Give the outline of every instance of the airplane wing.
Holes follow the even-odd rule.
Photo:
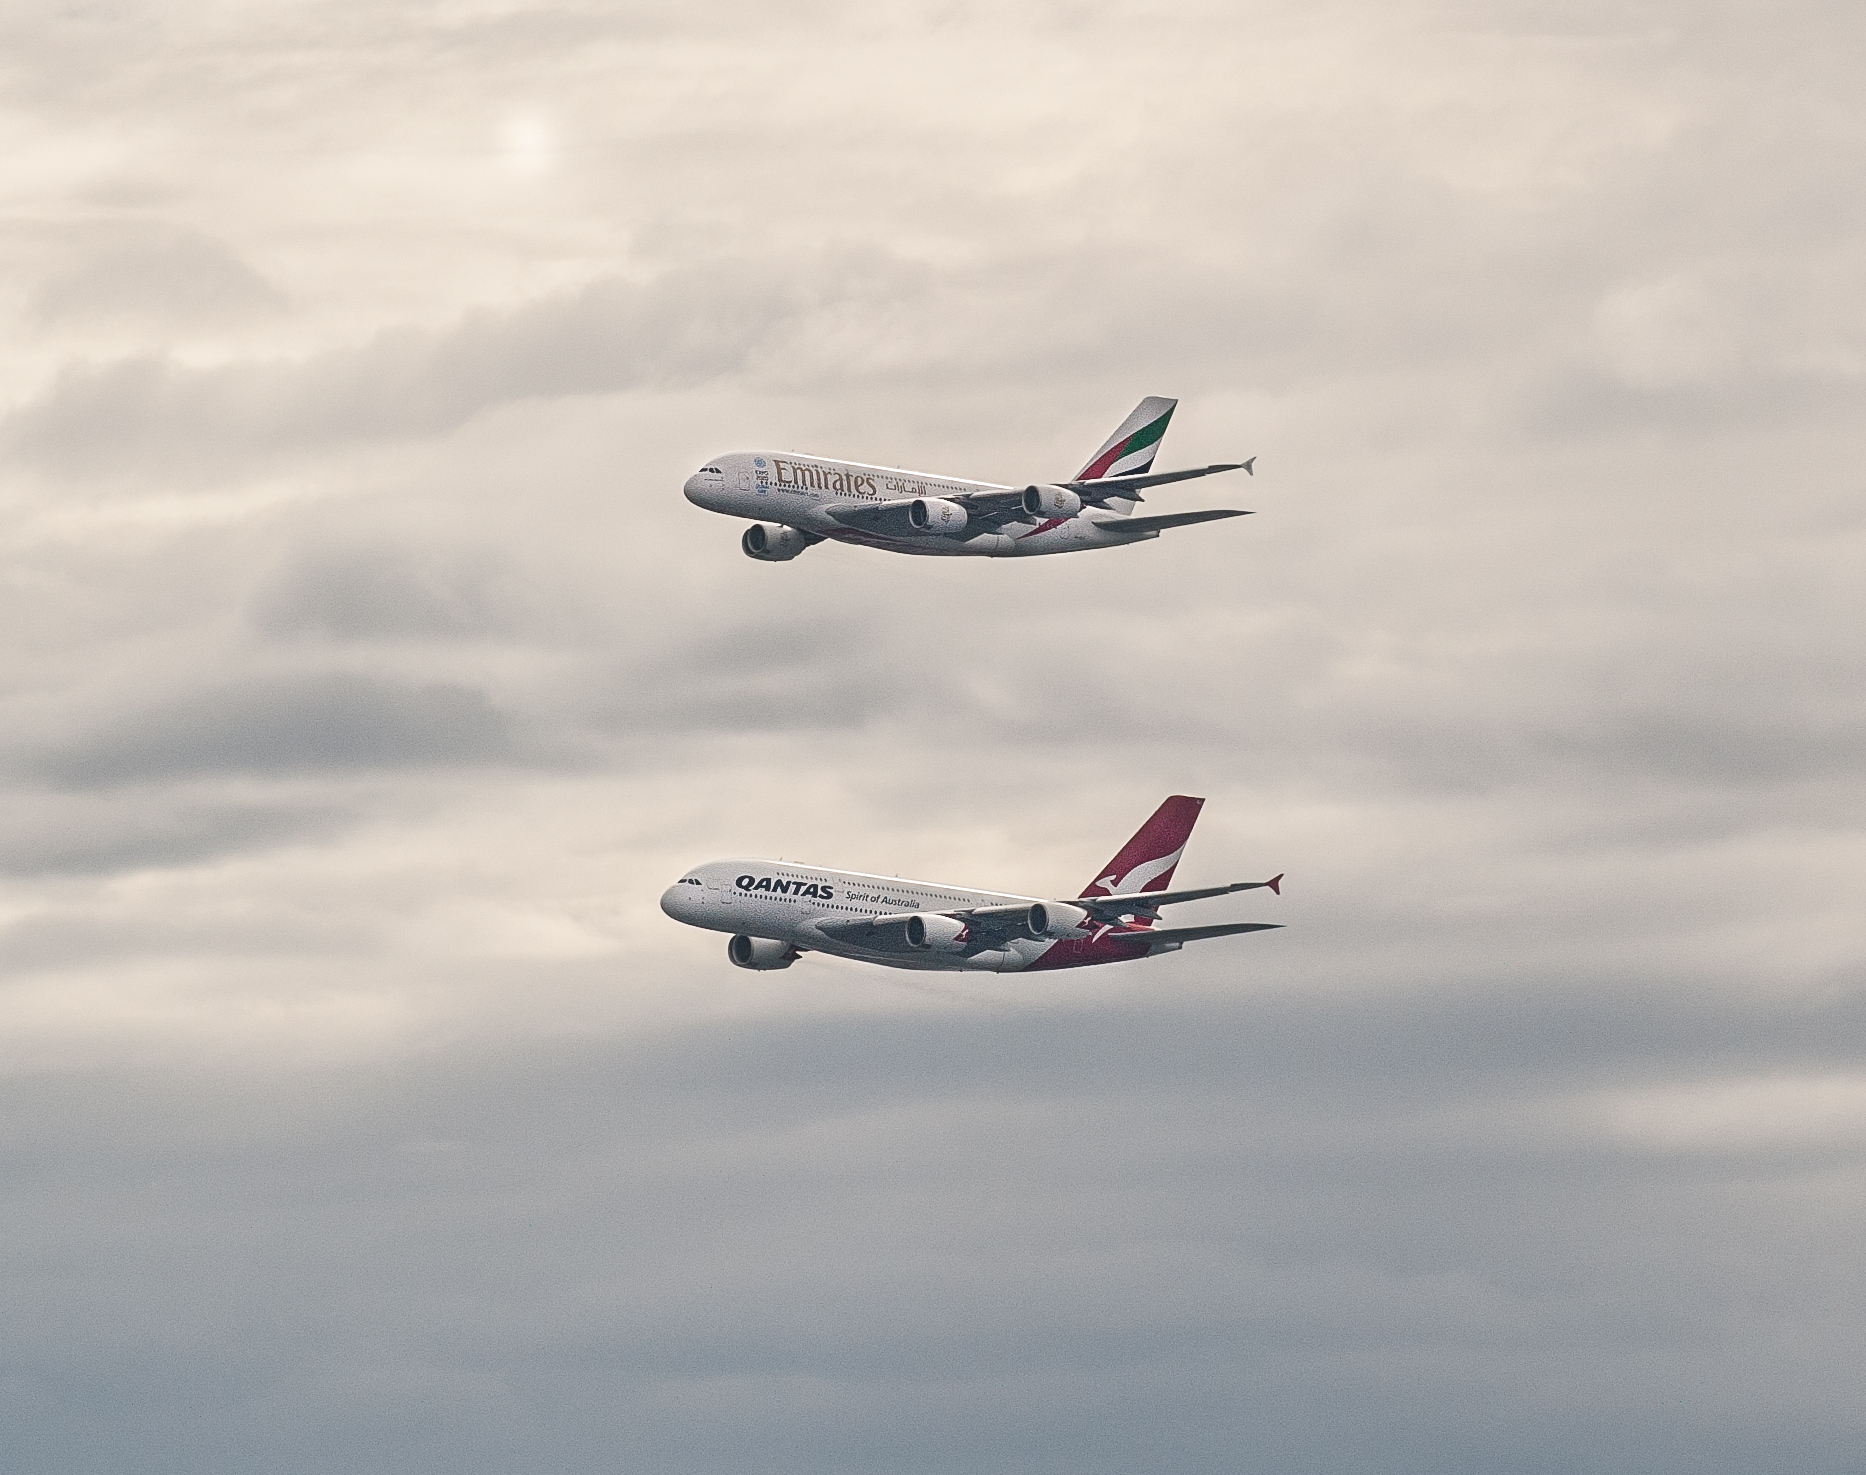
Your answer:
[[[1012,491],[975,492],[958,494],[950,498],[966,508],[969,520],[965,536],[969,538],[988,532],[998,532],[1005,524],[1014,523],[1037,525],[1038,519],[1025,511],[1022,502],[1024,492],[1020,489]]]
[[[1231,923],[1195,927],[1166,929],[1149,929],[1127,934],[1107,934],[1119,941],[1148,941],[1150,952],[1166,944],[1177,946],[1186,942],[1258,931],[1279,929],[1283,924]]]
[[[1215,509],[1192,512],[1128,518],[1093,519],[1095,527],[1116,535],[1126,534],[1135,537],[1172,528],[1245,515],[1254,515],[1252,511]]]
[[[825,937],[854,946],[880,951],[910,952],[906,939],[906,927],[911,914],[819,922],[815,929]]]
[[[1076,492],[1086,506],[1102,506],[1112,497],[1138,502],[1142,500],[1138,488],[1186,480],[1228,470],[1249,468],[1248,462],[1159,474],[1054,483]],[[966,536],[995,530],[1007,523],[1035,524],[1040,520],[1023,509],[1023,490],[959,493],[948,498],[966,507],[970,519]],[[1121,520],[1117,523],[1098,524],[1116,530],[1130,530],[1137,535],[1150,531],[1228,517],[1253,514],[1245,511],[1223,510]]]
[[[1280,884],[1284,876],[1280,874],[1265,882],[1233,883],[1222,886],[1152,893],[1129,893],[1110,896],[1085,896],[1077,898],[1068,904],[1082,907],[1099,921],[1110,922],[1122,916],[1157,916],[1158,909],[1163,906],[1223,895],[1245,890],[1268,888],[1280,896]]]
[[[920,914],[903,914],[817,923],[817,930],[827,938],[872,951],[907,952],[919,950],[909,940],[908,928],[915,916],[944,916],[963,924],[966,930],[963,950],[967,955],[1000,946],[1013,938],[1030,937],[1027,927],[1031,906],[1030,902],[993,907],[965,908]]]
[[[1143,489],[1240,469],[1254,476],[1254,456],[1243,463],[1224,463],[1175,471],[1062,482],[1057,484],[1068,487],[1088,502],[1099,503],[1110,497],[1121,497],[1135,501],[1144,500],[1136,494]]]
[[[1032,903],[1020,902],[997,906],[962,908],[919,914],[907,913],[818,923],[818,930],[825,936],[861,945],[880,944],[900,933],[904,937],[906,925],[914,915],[937,915],[951,917],[965,924],[974,935],[1001,939],[1025,935]],[[1280,896],[1281,873],[1266,881],[1229,883],[1224,885],[1159,892],[1140,892],[1075,897],[1052,905],[1080,907],[1098,922],[1113,923],[1124,917],[1155,917],[1162,907],[1256,889],[1269,889]]]
[[[1033,903],[1017,903],[1003,906],[955,909],[937,913],[888,915],[879,917],[819,922],[816,929],[825,938],[871,952],[905,954],[925,950],[927,920],[938,915],[964,927],[943,944],[948,950],[971,956],[1034,935],[1027,930]],[[1122,928],[1122,918],[1155,919],[1161,906],[1253,889],[1279,889],[1280,875],[1267,881],[1162,893],[1133,893],[1107,898],[1083,897],[1070,904],[1088,911],[1093,920],[1118,929],[1100,934],[1107,941],[1143,943],[1149,952],[1178,946],[1189,941],[1277,928],[1282,924],[1234,923],[1170,929]]]
[[[866,531],[895,536],[910,536],[919,532],[911,524],[908,513],[914,499],[901,499],[882,503],[854,502],[835,503],[824,507],[823,511],[841,525]]]
[[[882,502],[844,502],[831,504],[821,509],[842,526],[891,537],[942,536],[941,529],[914,527],[910,511],[919,500],[946,500],[962,506],[968,515],[964,529],[951,535],[963,541],[999,530],[1008,523],[1035,524],[1039,519],[1023,508],[1024,488],[954,493],[942,498],[905,498]],[[1074,491],[1086,506],[1104,506],[1112,498],[1141,502],[1141,489],[1243,468],[1252,474],[1253,458],[1245,462],[1221,464],[1169,472],[1053,483]],[[1240,511],[1226,510],[1122,520],[1118,529],[1136,536],[1190,523],[1250,514]]]
[[[964,909],[946,913],[966,923],[969,939],[976,949],[995,947],[1014,938],[1028,938],[1031,934],[1026,930],[1032,904],[1021,903],[1001,906]]]
[[[1017,520],[1036,521],[1022,509],[1023,489],[960,493],[949,498],[964,505],[972,515],[983,517],[1007,517]]]
[[[961,542],[998,530],[1005,522],[1034,523],[1038,520],[1022,510],[1022,491],[960,493],[941,499],[957,503],[966,509],[967,521],[963,530],[955,535],[944,534],[937,528],[914,527],[909,513],[915,499],[901,499],[884,503],[848,502],[831,504],[821,509],[841,525],[892,537],[921,537],[956,536]]]

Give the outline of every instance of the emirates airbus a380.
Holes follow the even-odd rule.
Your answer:
[[[1220,509],[1147,516],[1131,515],[1147,489],[1236,469],[1252,473],[1253,460],[1158,473],[1150,468],[1178,401],[1151,396],[1142,402],[1072,480],[1021,488],[787,453],[737,451],[710,462],[685,482],[685,497],[704,509],[756,521],[742,535],[743,552],[760,561],[788,561],[825,538],[912,554],[1004,557],[1049,554],[1125,545],[1157,537],[1165,529],[1245,515],[1245,510]]]
[[[693,868],[663,894],[660,905],[671,918],[698,927],[729,933],[728,960],[754,971],[787,968],[806,950],[907,969],[951,971],[1037,971],[1119,962],[1177,950],[1186,942],[1274,928],[1282,924],[1246,922],[1171,928],[1155,927],[1161,907],[1258,888],[1279,893],[1282,877],[1175,891],[1168,889],[1204,800],[1171,795],[1076,899],[1047,900],[764,860],[730,859]]]

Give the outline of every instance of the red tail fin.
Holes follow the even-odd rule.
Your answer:
[[[1170,884],[1175,869],[1205,800],[1201,797],[1169,796],[1080,895],[1092,896],[1166,890]]]

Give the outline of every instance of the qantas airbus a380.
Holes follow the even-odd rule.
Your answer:
[[[1280,894],[1281,878],[1176,891],[1168,889],[1204,800],[1171,795],[1076,899],[1046,900],[763,860],[719,860],[692,869],[665,892],[660,905],[671,918],[697,927],[731,933],[727,958],[738,967],[756,970],[786,969],[806,950],[907,969],[951,971],[1037,971],[1119,962],[1176,950],[1189,941],[1271,929],[1281,924],[1247,922],[1173,928],[1155,927],[1160,907],[1264,887]]]
[[[703,509],[755,520],[742,537],[743,552],[758,561],[788,561],[825,538],[912,554],[1006,557],[1038,555],[1119,546],[1157,537],[1165,529],[1250,514],[1242,510],[1220,509],[1135,517],[1132,509],[1148,488],[1233,470],[1252,472],[1253,460],[1159,473],[1150,470],[1177,401],[1151,396],[1142,401],[1073,480],[1021,488],[786,453],[734,452],[709,463],[685,482],[685,496]]]

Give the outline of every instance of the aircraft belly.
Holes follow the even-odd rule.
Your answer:
[[[799,945],[831,956],[910,971],[933,971],[996,972],[1017,971],[1029,965],[1013,948],[983,952],[969,956],[931,951],[908,953],[860,949],[799,929],[795,939]]]
[[[1110,531],[1092,521],[1083,528],[1078,546],[1086,549],[1130,546],[1135,543],[1159,538],[1159,531],[1148,531],[1135,535]],[[1118,521],[1111,519],[1108,527],[1118,527]]]
[[[1073,546],[1065,523],[1056,523],[1048,526],[1041,526],[1012,535],[1008,551],[1014,556],[1035,556],[1064,551]]]
[[[1114,934],[1105,933],[1077,939],[1071,939],[1049,944],[1043,954],[1027,965],[1033,971],[1045,971],[1133,960],[1146,956],[1148,948],[1139,942]]]
[[[949,557],[1028,557],[1125,546],[1159,537],[1155,530],[1132,536],[1103,531],[1096,523],[1078,518],[1029,530],[980,535],[969,539],[938,537],[898,538],[844,526],[810,508],[798,514],[779,514],[768,505],[763,512],[833,541],[914,556]]]

